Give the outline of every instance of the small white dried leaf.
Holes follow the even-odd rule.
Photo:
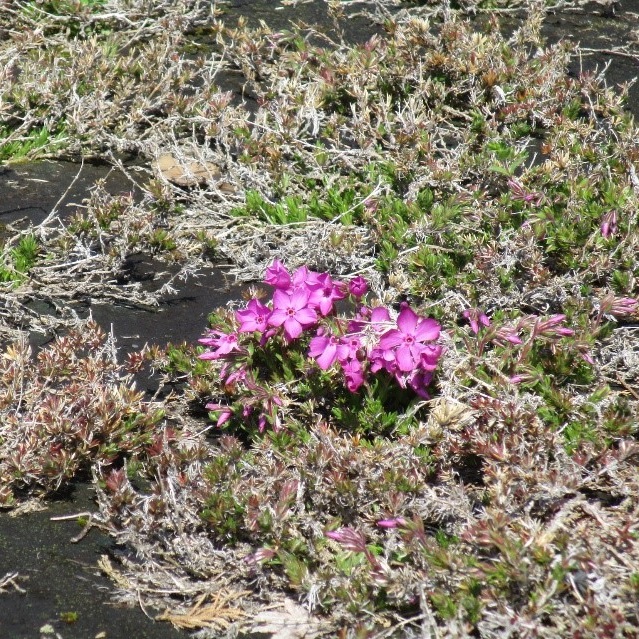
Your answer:
[[[290,599],[284,599],[283,609],[261,611],[255,618],[255,622],[251,628],[252,633],[271,633],[271,639],[312,639],[319,635],[320,628],[318,623],[313,620],[306,609]]]
[[[209,183],[219,179],[221,174],[219,169],[215,164],[208,162],[202,162],[188,161],[182,162],[170,154],[164,154],[159,156],[155,164],[157,171],[168,181],[176,184],[180,186],[194,186],[201,184]]]
[[[473,411],[468,406],[461,402],[455,401],[445,398],[440,398],[431,409],[428,421],[428,425],[431,427],[437,426],[441,428],[447,428],[451,430],[461,430],[473,417]]]

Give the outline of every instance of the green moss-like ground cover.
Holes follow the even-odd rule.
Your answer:
[[[567,64],[580,50],[567,42],[549,45],[540,35],[547,8],[536,4],[508,36],[502,32],[499,9],[521,9],[506,2],[480,22],[468,19],[486,4],[365,5],[379,17],[378,33],[357,46],[342,39],[345,3],[328,3],[334,25],[326,34],[302,25],[285,31],[231,20],[221,5],[110,0],[99,2],[21,2],[1,7],[1,157],[15,161],[44,154],[119,160],[134,155],[144,167],[141,202],[96,188],[86,207],[67,220],[53,219],[36,228],[3,232],[0,275],[3,348],[0,364],[0,496],[7,508],[34,493],[47,494],[75,476],[92,477],[99,490],[99,520],[125,547],[118,564],[102,564],[123,594],[167,610],[163,618],[211,637],[286,625],[293,637],[634,637],[639,631],[636,602],[639,585],[638,383],[638,134],[633,118],[624,111],[624,92],[593,72],[570,77]],[[259,281],[274,258],[346,278],[359,272],[371,281],[371,297],[396,309],[402,300],[441,323],[443,352],[427,402],[408,397],[381,399],[379,387],[348,395],[330,373],[322,377],[284,348],[277,373],[262,369],[263,385],[278,392],[280,430],[261,433],[238,419],[218,430],[205,418],[205,402],[230,398],[215,364],[197,359],[202,347],[181,343],[178,326],[173,345],[130,357],[125,366],[115,362],[109,343],[94,326],[77,326],[64,304],[82,289],[102,298],[152,305],[151,295],[117,284],[127,256],[135,251],[180,264],[186,275],[218,258],[230,259],[240,281]],[[174,391],[149,403],[133,390],[127,372],[150,360]],[[34,357],[19,339],[24,331],[52,326],[72,332]],[[45,322],[26,311],[24,300],[47,300],[60,310]],[[461,313],[472,308],[492,322],[476,334]],[[158,160],[168,154],[180,174],[171,174]],[[233,315],[223,308],[210,318],[216,325]],[[221,88],[231,85],[243,88],[243,97]]]

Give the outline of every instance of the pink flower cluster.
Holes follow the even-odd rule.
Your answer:
[[[335,280],[327,273],[317,273],[303,266],[291,274],[280,261],[276,260],[266,269],[265,282],[275,288],[270,305],[252,298],[244,308],[235,312],[235,330],[231,332],[212,330],[200,342],[210,349],[199,356],[206,360],[232,360],[247,352],[243,335],[258,336],[261,348],[272,338],[281,334],[287,346],[312,329],[316,333],[310,340],[307,356],[315,360],[320,369],[327,370],[336,365],[341,369],[348,389],[354,393],[363,385],[368,374],[383,370],[390,374],[402,388],[410,388],[421,397],[428,397],[427,389],[442,352],[442,347],[436,343],[440,334],[440,325],[433,319],[419,316],[405,303],[396,318],[392,318],[389,309],[382,307],[370,308],[360,303],[369,288],[364,277],[357,276],[347,283]],[[337,318],[335,304],[347,297],[361,306],[353,319]],[[247,369],[241,365],[222,368],[222,376],[226,384],[247,380]]]
[[[442,353],[442,347],[433,343],[439,338],[440,326],[435,320],[418,316],[408,305],[404,305],[396,319],[392,320],[388,309],[384,307],[369,308],[362,306],[357,317],[349,322],[343,334],[331,334],[320,328],[317,335],[311,340],[309,355],[315,358],[320,368],[327,370],[337,361],[344,374],[348,390],[355,391],[363,384],[367,370],[373,373],[384,370],[392,376],[402,388],[410,387],[421,397],[428,398],[426,388],[432,379],[432,374]]]
[[[281,328],[287,343],[299,337],[305,329],[316,325],[320,317],[329,315],[333,310],[335,302],[346,297],[345,286],[340,282],[334,281],[329,274],[319,274],[301,266],[292,276],[280,261],[276,260],[266,271],[265,282],[275,288],[271,308],[264,304],[258,299],[251,299],[245,309],[236,312],[237,330],[231,333],[213,330],[209,331],[209,335],[199,341],[212,349],[201,355],[202,359],[221,359],[234,352],[241,350],[240,341],[240,333],[262,333],[262,345]],[[358,290],[360,285],[356,277],[349,288]]]

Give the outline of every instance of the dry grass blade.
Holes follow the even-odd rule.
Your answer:
[[[14,572],[12,573],[7,573],[4,577],[0,578],[0,593],[8,592],[6,591],[10,586],[16,591],[24,594],[26,591],[18,585],[16,580],[20,578],[19,572]]]
[[[210,604],[203,606],[204,602],[210,593],[204,593],[192,608],[184,613],[172,613],[167,611],[155,618],[160,621],[170,621],[176,628],[193,630],[200,628],[228,628],[231,623],[245,617],[246,613],[241,609],[226,605],[231,601],[236,601],[243,596],[249,594],[249,591],[217,593],[216,592]]]
[[[97,563],[99,568],[120,588],[124,590],[132,589],[132,583],[121,573],[114,568],[113,567],[109,559],[106,555],[102,555]]]

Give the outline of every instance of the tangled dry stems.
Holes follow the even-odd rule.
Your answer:
[[[190,387],[180,387],[158,407],[143,400],[96,325],[80,325],[34,357],[23,338],[5,347],[1,360],[0,495],[7,505],[29,493],[56,490],[76,474],[94,474],[101,521],[124,546],[118,570],[104,563],[125,598],[155,606],[177,625],[215,626],[202,634],[251,630],[250,614],[293,596],[315,614],[304,632],[347,636],[630,637],[637,633],[638,546],[637,333],[633,317],[612,315],[603,302],[609,295],[637,297],[639,192],[637,130],[623,110],[623,92],[610,89],[601,73],[569,78],[565,70],[576,49],[565,43],[548,46],[538,34],[545,14],[540,3],[514,33],[505,37],[493,17],[479,29],[463,18],[483,11],[482,2],[461,2],[461,14],[439,2],[418,9],[393,2],[361,3],[369,14],[387,20],[386,31],[355,47],[310,27],[284,32],[227,22],[210,3],[110,1],[80,11],[62,11],[63,4],[18,2],[2,6],[0,114],[6,142],[26,142],[35,130],[47,129],[51,143],[29,153],[107,158],[127,170],[142,196],[110,195],[99,185],[74,216],[51,216],[39,228],[10,229],[3,246],[2,329],[4,338],[78,323],[71,302],[81,297],[152,306],[168,287],[219,257],[231,258],[238,279],[257,280],[274,257],[343,275],[364,271],[384,304],[407,297],[444,323],[446,352],[432,402],[415,407],[416,427],[383,438],[344,431],[334,419],[299,406],[293,387],[282,416],[291,425],[291,438],[265,437],[247,444],[245,432],[216,435],[192,409],[215,384],[215,374],[190,371]],[[576,336],[484,348],[457,319],[468,306],[483,308],[504,325],[536,314],[566,313]],[[138,251],[182,266],[176,279],[152,294],[133,282],[119,283],[127,257]],[[209,179],[187,188],[169,180],[153,163],[166,152],[183,165],[216,166]],[[366,543],[367,552],[350,552],[324,534],[347,526]],[[38,240],[38,258],[22,273],[14,257],[27,234]],[[29,309],[34,301],[47,301],[57,311],[46,319]],[[614,210],[615,230],[607,238],[599,229]],[[123,154],[134,155],[142,166],[138,172],[124,166]],[[387,530],[376,522],[399,517],[404,523]],[[226,592],[251,593],[231,607]],[[501,12],[521,12],[522,2],[499,5]],[[166,353],[155,350],[156,365],[170,368]],[[234,83],[240,95],[217,87]],[[341,7],[329,3],[338,23]]]

